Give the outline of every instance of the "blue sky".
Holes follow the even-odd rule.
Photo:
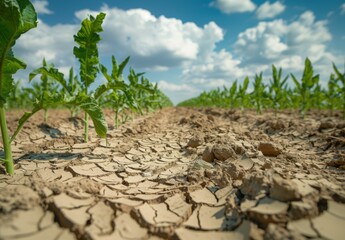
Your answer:
[[[74,45],[73,36],[80,27],[80,21],[90,14],[95,15],[101,11],[107,14],[103,27],[102,40],[99,46],[100,61],[110,68],[111,55],[115,55],[119,61],[131,55],[130,65],[138,72],[146,72],[146,76],[153,82],[158,83],[159,87],[176,103],[197,95],[206,90],[229,85],[236,79],[240,82],[247,76],[251,77],[262,71],[266,77],[264,81],[269,81],[272,63],[283,68],[283,74],[293,73],[300,76],[305,57],[310,57],[316,71],[321,74],[323,85],[327,82],[331,70],[331,63],[335,62],[342,70],[345,62],[345,1],[335,0],[287,0],[283,1],[225,0],[108,0],[101,1],[97,0],[40,0],[32,1],[38,13],[39,21],[37,28],[28,32],[19,39],[14,50],[16,55],[28,63],[28,70],[17,72],[17,78],[27,81],[27,73],[34,68],[39,67],[44,57],[66,74],[71,66],[77,68],[78,64],[74,58],[72,51]],[[100,76],[95,84],[105,81]]]

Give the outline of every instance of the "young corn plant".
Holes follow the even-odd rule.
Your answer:
[[[241,85],[240,86],[238,90],[237,97],[239,99],[239,103],[241,111],[242,112],[247,105],[248,103],[248,96],[246,92],[248,88],[249,83],[249,79],[247,76],[244,80],[243,84]]]
[[[338,81],[343,85],[341,86],[337,84],[336,85],[337,92],[341,93],[340,94],[341,107],[343,112],[343,119],[345,119],[345,72],[343,73],[340,72],[334,63],[333,64],[333,69],[337,78],[337,82]]]
[[[12,48],[15,44],[16,40],[23,34],[31,29],[36,27],[37,23],[37,15],[33,6],[29,0],[2,0],[0,3],[0,27],[1,31],[0,44],[0,124],[2,140],[4,152],[4,159],[2,159],[5,165],[6,170],[8,174],[12,175],[14,174],[14,170],[12,154],[11,143],[25,122],[31,115],[31,113],[25,113],[19,121],[19,124],[15,133],[10,137],[7,126],[5,109],[5,105],[14,89],[14,84],[13,75],[20,69],[26,68],[26,64],[15,57]]]
[[[253,101],[257,113],[260,114],[262,113],[262,109],[264,105],[263,101],[264,101],[265,90],[266,86],[263,83],[263,77],[261,72],[259,75],[255,75],[255,79],[253,83],[254,90],[253,91],[251,94],[251,98]]]
[[[51,97],[59,94],[58,87],[46,73],[42,73],[41,76],[41,80],[38,84],[37,82],[33,83],[31,88],[26,88],[26,89],[30,94],[33,102],[34,101],[46,101],[45,97],[46,98],[53,98]],[[44,110],[44,122],[47,122],[48,118],[48,106],[46,106],[45,106],[43,110]],[[42,64],[42,66],[46,68],[50,68],[54,66],[52,65],[48,66],[45,59],[43,59]],[[33,78],[28,79],[31,81],[32,79]],[[53,106],[49,106],[50,107],[55,107]]]
[[[271,103],[273,107],[275,115],[277,115],[277,110],[282,108],[284,104],[285,101],[286,103],[286,94],[285,90],[287,81],[288,80],[288,76],[286,76],[282,81],[282,71],[281,67],[277,72],[277,68],[273,65],[272,66],[272,78],[270,82],[269,88],[269,92],[268,96]]]
[[[66,82],[67,90],[66,88],[62,88],[62,93],[64,96],[68,95],[73,96],[77,96],[79,92],[82,92],[82,85],[77,76],[73,74],[75,73],[74,72],[73,68],[70,68],[69,73],[68,81]],[[70,111],[71,117],[72,118],[76,117],[79,113],[80,112],[80,108],[79,106],[67,105]]]
[[[295,85],[295,91],[298,97],[299,97],[300,109],[300,114],[303,119],[305,118],[305,115],[309,108],[310,108],[311,102],[312,93],[315,87],[319,80],[319,75],[314,75],[313,69],[311,61],[307,58],[306,57],[304,71],[300,83],[292,73],[291,76]]]
[[[129,56],[123,62],[118,65],[115,57],[112,55],[112,71],[109,76],[108,71],[104,65],[100,64],[100,69],[102,73],[106,80],[106,83],[101,85],[96,89],[95,94],[95,98],[98,99],[106,92],[110,92],[106,101],[110,103],[114,113],[114,124],[117,129],[119,125],[119,117],[120,113],[124,110],[125,106],[134,106],[134,101],[129,92],[129,88],[128,84],[124,80],[123,75],[123,71],[129,61]]]
[[[228,100],[229,104],[228,102],[228,107],[231,109],[235,108],[236,104],[237,92],[237,80],[235,80],[229,89]]]
[[[100,13],[95,17],[91,16],[82,21],[82,27],[74,37],[74,41],[80,46],[74,46],[73,52],[75,56],[79,61],[80,65],[80,79],[82,83],[82,90],[84,97],[88,96],[89,92],[89,87],[95,80],[97,76],[99,63],[98,50],[97,44],[102,39],[98,33],[103,32],[102,25],[103,21],[105,17],[105,13]],[[85,111],[84,120],[84,141],[88,143],[88,132],[89,124],[88,115]]]
[[[338,80],[335,76],[334,74],[331,74],[327,86],[328,84],[328,88],[329,89],[325,90],[324,96],[325,95],[326,106],[329,111],[329,115],[332,116],[333,116],[334,111],[337,106],[338,98],[339,100],[340,96],[338,89],[337,90],[338,84]]]

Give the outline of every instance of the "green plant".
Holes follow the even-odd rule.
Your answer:
[[[301,83],[299,82],[293,74],[291,74],[291,76],[296,87],[295,90],[296,94],[299,96],[300,112],[302,118],[305,118],[306,113],[310,107],[312,92],[314,89],[319,80],[319,75],[314,75],[313,69],[311,61],[307,58],[306,57],[304,71],[301,79]]]
[[[106,80],[106,82],[98,87],[95,92],[95,98],[98,99],[106,92],[111,91],[106,98],[106,102],[110,103],[111,106],[114,112],[114,124],[117,129],[119,125],[119,113],[124,110],[125,105],[132,106],[134,105],[134,100],[128,92],[129,88],[128,84],[124,81],[123,76],[123,71],[129,60],[128,56],[123,62],[118,65],[115,56],[112,56],[112,71],[110,75],[107,73],[107,69],[104,65],[100,64],[100,69],[102,73]]]
[[[79,47],[75,46],[73,50],[75,57],[79,60],[80,66],[80,79],[82,83],[82,90],[85,96],[88,96],[88,91],[90,86],[95,80],[97,76],[98,70],[99,61],[98,54],[98,49],[97,45],[101,38],[98,33],[103,32],[102,25],[103,21],[105,17],[105,13],[100,13],[95,17],[91,16],[82,21],[82,27],[74,37],[74,41],[79,45]],[[84,120],[84,141],[88,143],[88,115],[85,111]]]
[[[0,44],[0,122],[1,132],[5,156],[4,161],[6,170],[10,175],[14,174],[13,162],[11,144],[16,135],[16,133],[10,138],[7,127],[5,109],[5,105],[10,95],[14,90],[14,81],[12,76],[20,69],[26,68],[26,64],[15,57],[12,48],[15,44],[16,40],[23,34],[31,29],[36,27],[37,23],[37,15],[33,6],[28,0],[2,0],[0,3],[0,27],[1,31]],[[26,115],[20,119],[18,128],[16,129],[19,131],[26,120],[27,120]]]
[[[337,103],[340,96],[339,92],[337,90],[337,83],[338,81],[334,74],[331,74],[328,83],[328,89],[324,92],[326,104],[327,110],[328,108],[331,116],[332,116],[335,108],[336,108],[336,103]]]
[[[68,80],[66,84],[67,86],[67,90],[66,88],[62,88],[62,94],[66,96],[67,95],[74,96],[78,95],[78,93],[82,91],[82,85],[77,76],[74,75],[74,71],[72,67],[71,69],[70,67]],[[78,106],[68,105],[67,107],[69,108],[71,115],[72,118],[77,116],[78,115],[80,111],[80,107]]]
[[[265,92],[264,93],[266,86],[262,83],[263,79],[262,73],[258,74],[260,75],[255,75],[255,79],[253,83],[254,90],[253,91],[251,94],[251,98],[253,99],[254,104],[257,113],[261,113],[262,112],[264,96]]]
[[[276,67],[272,64],[272,80],[270,81],[268,98],[269,98],[274,110],[276,116],[277,110],[282,108],[284,103],[284,100],[286,100],[286,93],[285,89],[287,80],[288,80],[288,76],[287,76],[282,80],[281,81],[282,72],[282,68],[281,68],[277,71]]]
[[[238,90],[237,97],[239,99],[239,103],[241,111],[243,111],[246,107],[248,103],[249,98],[246,92],[248,88],[249,82],[249,80],[248,75],[244,80],[242,85],[240,85]]]
[[[342,85],[343,86],[340,86],[336,84],[336,91],[340,93],[340,101],[342,102],[341,106],[343,113],[343,119],[345,119],[345,72],[343,73],[340,72],[334,63],[333,64],[333,69],[336,75],[337,79],[337,81],[340,81]]]
[[[39,74],[46,75],[61,84],[62,88],[64,89],[61,93],[59,97],[55,102],[68,107],[71,109],[81,109],[85,112],[84,119],[84,141],[88,142],[88,117],[90,116],[94,124],[97,135],[105,139],[107,130],[107,124],[104,115],[95,98],[90,95],[88,90],[90,86],[94,81],[98,72],[98,63],[99,65],[97,44],[100,40],[100,36],[98,34],[102,29],[101,25],[105,16],[105,13],[101,13],[95,18],[91,16],[82,22],[82,27],[74,37],[75,41],[78,43],[79,47],[74,47],[73,51],[80,63],[80,73],[81,85],[78,80],[74,75],[72,69],[70,70],[69,81],[64,80],[64,75],[56,68],[52,66],[44,66],[33,71],[29,76],[30,80]]]

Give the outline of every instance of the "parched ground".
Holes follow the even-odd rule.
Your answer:
[[[150,239],[210,240],[217,239],[345,239],[345,122],[338,116],[329,118],[326,112],[315,112],[302,121],[296,113],[288,112],[275,115],[271,113],[259,115],[249,111],[244,112],[215,109],[202,110],[182,108],[168,108],[147,116],[139,118],[116,129],[110,125],[107,141],[97,138],[91,127],[90,143],[82,142],[82,122],[80,118],[69,119],[68,111],[50,110],[48,123],[43,123],[42,114],[38,113],[25,127],[13,146],[16,168],[14,177],[6,176],[2,165],[0,171],[0,239],[53,239],[58,240],[81,239],[117,239],[121,240]],[[9,114],[8,121],[12,132],[20,113],[12,110]]]

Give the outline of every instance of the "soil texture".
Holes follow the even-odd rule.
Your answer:
[[[107,113],[110,127],[106,140],[97,138],[91,123],[89,143],[83,143],[83,121],[79,118],[69,118],[68,110],[49,110],[49,120],[44,124],[42,114],[38,113],[24,128],[12,146],[15,160],[15,176],[6,176],[2,164],[0,170],[0,239],[36,240],[41,239],[67,240],[72,239],[126,240],[145,239],[209,240],[214,239],[345,239],[345,123],[339,115],[331,117],[325,112],[312,112],[304,119],[300,119],[296,113],[290,112],[256,114],[250,111],[215,109],[167,108],[134,120],[115,129],[111,124],[111,112]],[[12,133],[20,116],[20,111],[9,111],[8,124]]]

